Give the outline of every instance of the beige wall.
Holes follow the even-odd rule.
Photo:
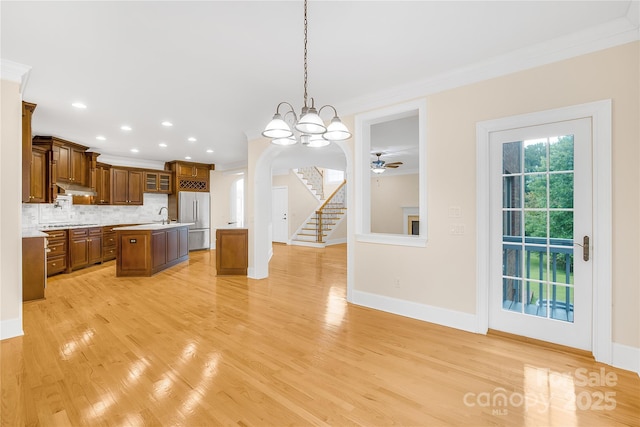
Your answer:
[[[231,173],[227,173],[220,171],[211,171],[211,187],[210,191],[211,205],[211,228],[214,229],[227,227],[231,220],[230,215],[230,196],[231,188],[237,180],[246,176]],[[212,236],[215,238],[215,231]],[[246,200],[245,207],[246,209]]]
[[[640,42],[628,44],[447,91],[427,96],[428,243],[426,249],[362,243],[355,243],[355,289],[367,292],[466,313],[475,313],[476,279],[475,275],[476,245],[476,122],[607,99],[613,99],[612,179],[613,183],[613,342],[640,348],[640,273],[638,261],[640,257],[640,180],[638,164],[639,154],[640,82],[639,60]],[[455,222],[465,224],[465,235],[451,235],[448,231],[448,209],[452,206],[462,207],[462,217]],[[400,279],[400,288],[392,286],[396,279]]]
[[[319,202],[297,176],[291,169],[287,175],[274,175],[272,179],[272,183],[273,187],[280,186],[288,187],[288,238],[290,239],[297,230],[305,221],[308,217],[318,206]]]
[[[21,185],[21,150],[22,121],[20,84],[6,80],[2,80],[0,90],[0,116],[1,120],[0,143],[0,316],[0,339],[22,334],[22,306],[21,231]]]
[[[404,220],[403,207],[413,207],[417,208],[419,205],[419,185],[418,174],[392,175],[381,174],[371,178],[371,232],[376,233],[403,234],[404,226]]]

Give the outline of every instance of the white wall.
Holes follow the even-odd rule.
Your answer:
[[[285,186],[288,190],[288,238],[291,239],[296,231],[305,221],[308,217],[318,207],[319,202],[297,176],[293,170],[289,170],[289,173],[285,175],[274,175],[272,178],[272,186]]]
[[[640,273],[638,259],[640,248],[640,203],[637,189],[640,179],[638,166],[640,101],[639,42],[624,45],[426,96],[427,112],[428,235],[429,240],[425,248],[396,247],[358,242],[355,249],[355,289],[390,303],[405,301],[422,310],[429,308],[442,311],[436,317],[456,316],[472,320],[476,309],[476,281],[474,263],[476,259],[476,176],[475,125],[481,121],[607,99],[613,99],[613,341],[640,350]],[[465,234],[451,235],[447,226],[451,222],[447,211],[453,206],[461,208],[462,216],[455,221],[465,225]],[[398,278],[401,283],[399,287],[393,285]]]
[[[427,154],[428,243],[424,248],[357,242],[352,221],[349,231],[348,294],[350,301],[465,329],[474,330],[476,302],[476,124],[482,121],[608,99],[613,103],[612,179],[613,219],[612,265],[614,365],[617,353],[637,366],[640,353],[640,254],[640,169],[637,164],[640,156],[640,41],[618,46],[429,95],[417,93],[412,99],[425,99],[427,103]],[[249,170],[257,174],[250,182],[249,198],[254,204],[269,203],[260,198],[260,177],[277,152],[262,139],[249,141]],[[250,263],[260,264],[261,277],[266,277],[268,270],[263,251],[268,251],[260,235],[268,227],[252,205],[252,224],[256,235],[250,242]],[[465,225],[465,234],[459,235],[449,234],[449,207],[459,207],[461,216],[454,221]],[[345,143],[348,158],[353,156],[353,145]],[[348,197],[353,202],[352,191]]]
[[[418,208],[419,204],[419,183],[418,174],[410,174],[390,175],[384,174],[372,176],[371,181],[371,233],[377,233],[404,234],[405,219],[403,208],[412,207]]]
[[[4,339],[22,335],[22,270],[21,241],[21,183],[22,179],[21,154],[22,120],[20,80],[8,80],[3,71],[0,89],[0,115],[1,119],[0,144],[0,322],[0,339]]]

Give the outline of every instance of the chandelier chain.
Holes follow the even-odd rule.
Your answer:
[[[307,64],[307,6],[307,0],[304,0],[304,106],[307,107],[307,81],[308,77]]]

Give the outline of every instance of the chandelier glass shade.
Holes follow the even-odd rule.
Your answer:
[[[307,68],[307,0],[304,0],[304,104],[301,110],[300,117],[296,115],[294,107],[289,102],[279,102],[272,120],[267,125],[262,133],[265,137],[270,138],[272,143],[278,145],[292,145],[300,141],[302,145],[310,147],[323,147],[334,141],[343,141],[353,136],[338,116],[336,109],[331,105],[325,105],[318,109],[315,108],[314,98],[308,97],[307,90],[308,77]],[[327,127],[319,114],[326,108],[333,109],[333,117]],[[283,114],[279,111],[283,105],[288,109]]]

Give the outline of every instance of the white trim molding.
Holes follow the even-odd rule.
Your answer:
[[[595,102],[492,120],[477,123],[476,129],[477,175],[477,261],[476,314],[477,318],[476,333],[486,333],[488,329],[489,305],[489,227],[490,223],[489,200],[489,139],[492,132],[547,123],[591,117],[592,121],[593,178],[593,241],[599,243],[593,247],[593,262],[592,352],[596,360],[611,365],[612,361],[612,225],[612,180],[611,176],[612,104],[611,99]]]
[[[640,376],[640,348],[633,347],[615,343],[613,343],[612,350],[612,366],[634,372]]]
[[[20,336],[23,336],[24,334],[22,327],[22,315],[20,318],[8,319],[0,322],[0,340],[3,340]]]
[[[401,102],[420,96],[424,96],[533,68],[640,40],[640,14],[638,1],[631,1],[627,15],[593,27],[500,55],[441,74],[369,94],[335,106],[345,114],[351,114]]]
[[[20,93],[24,93],[28,80],[30,73],[32,67],[12,61],[4,59],[0,59],[0,78],[3,80],[8,80],[16,83],[20,83]]]
[[[469,332],[475,332],[476,328],[476,316],[472,314],[442,308],[391,297],[355,290],[353,289],[351,303],[362,306],[375,309],[394,314],[440,325]]]

